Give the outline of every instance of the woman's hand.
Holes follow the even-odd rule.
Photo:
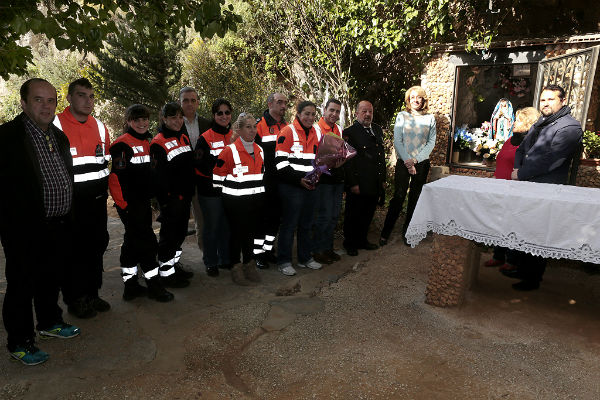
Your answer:
[[[314,190],[315,188],[315,186],[311,185],[309,181],[305,178],[301,178],[300,185],[301,183],[301,186],[308,190]]]

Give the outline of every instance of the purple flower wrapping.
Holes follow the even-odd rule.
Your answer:
[[[355,156],[356,154],[356,150],[344,140],[336,135],[330,134],[326,134],[321,137],[315,158],[312,162],[314,169],[306,174],[305,177],[313,186],[317,184],[322,174],[325,173],[330,175],[330,169],[334,167],[339,167],[347,160]]]

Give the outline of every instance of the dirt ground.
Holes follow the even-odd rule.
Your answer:
[[[251,287],[234,286],[226,272],[217,278],[206,277],[194,236],[186,239],[183,260],[196,274],[189,288],[174,289],[175,301],[164,305],[144,298],[128,303],[123,301],[118,260],[123,228],[117,219],[110,218],[111,241],[105,257],[105,284],[100,295],[111,303],[113,309],[90,320],[77,320],[66,313],[65,320],[81,327],[83,333],[75,339],[38,341],[40,347],[51,354],[49,362],[30,368],[0,356],[0,399],[445,399],[600,399],[600,275],[583,270],[578,263],[551,262],[539,291],[524,293],[512,291],[509,280],[493,269],[481,267],[478,282],[462,307],[446,309],[433,307],[423,303],[430,256],[431,237],[412,250],[395,237],[386,247],[372,252],[361,251],[358,257],[342,256],[342,261],[317,271],[300,270],[296,277],[285,277],[273,268],[262,272],[264,283]],[[4,267],[0,269],[0,293],[5,291]],[[0,342],[5,343],[5,332],[1,330]],[[375,233],[381,222],[374,222]],[[485,253],[482,262],[491,256]]]

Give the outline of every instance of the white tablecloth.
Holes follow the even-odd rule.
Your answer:
[[[454,235],[486,244],[506,247],[549,258],[564,258],[595,263],[600,263],[600,189],[472,177],[452,175],[424,186],[406,235],[408,243],[414,247],[425,237],[428,231],[446,235]]]

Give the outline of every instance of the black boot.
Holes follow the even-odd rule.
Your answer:
[[[173,300],[174,295],[166,290],[163,285],[159,276],[156,276],[146,281],[148,288],[147,293],[148,297],[157,301],[162,302],[168,302]]]
[[[179,276],[179,277],[187,280],[191,279],[194,275],[195,274],[187,269],[183,268],[185,267],[179,262],[178,262],[174,264],[175,274]]]
[[[130,301],[138,297],[145,296],[147,295],[147,288],[139,284],[137,276],[127,280],[124,284],[124,291],[122,297],[124,301]]]

